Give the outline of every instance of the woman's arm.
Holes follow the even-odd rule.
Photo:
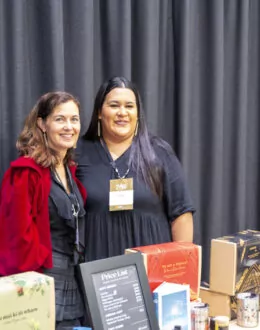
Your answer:
[[[9,172],[10,175],[3,180],[3,185],[1,190],[0,213],[0,274],[5,275],[28,271],[38,270],[43,264],[49,254],[48,249],[40,243],[40,234],[37,225],[37,210],[37,203],[39,203],[39,192],[41,189],[38,178],[38,174],[34,171],[26,168],[13,170]]]
[[[170,146],[165,141],[166,147],[158,147],[156,149],[158,157],[161,161],[163,168],[164,177],[163,181],[164,203],[164,207],[166,215],[170,223],[172,240],[175,241],[180,241],[193,242],[193,214],[195,210],[192,201],[187,183],[180,162]]]
[[[192,242],[193,240],[193,217],[191,212],[187,212],[179,216],[173,221],[171,225],[172,239],[174,241],[179,241]]]

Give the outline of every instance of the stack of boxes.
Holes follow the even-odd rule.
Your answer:
[[[210,283],[209,288],[201,287],[200,292],[200,297],[202,301],[209,304],[210,308],[210,316],[224,315],[232,319],[236,318],[236,300],[235,295],[240,292],[247,292],[260,293],[260,231],[246,230],[230,236],[225,236],[211,240],[210,266]]]

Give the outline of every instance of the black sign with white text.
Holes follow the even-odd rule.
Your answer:
[[[100,273],[92,274],[92,277],[99,306],[104,330],[115,330],[119,329],[138,330],[150,330],[149,322],[140,286],[136,267],[133,265],[128,266]]]

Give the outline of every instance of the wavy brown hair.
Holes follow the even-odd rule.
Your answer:
[[[68,102],[73,101],[78,107],[80,110],[80,104],[78,100],[72,95],[65,92],[58,91],[56,92],[50,92],[41,96],[25,120],[24,126],[22,131],[19,136],[16,145],[18,151],[21,156],[27,156],[33,158],[37,164],[41,165],[44,167],[53,167],[58,164],[58,152],[48,146],[44,138],[42,130],[39,127],[37,123],[38,118],[42,118],[44,122],[50,114],[52,114],[55,108],[60,105]],[[73,148],[68,150],[63,163],[69,164],[73,164]]]

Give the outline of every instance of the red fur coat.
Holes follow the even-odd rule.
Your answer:
[[[0,192],[0,275],[8,275],[28,271],[41,271],[41,267],[52,268],[52,253],[48,205],[48,201],[51,185],[50,169],[41,167],[31,158],[20,157],[16,161],[12,162],[10,167],[6,172],[3,179]],[[75,176],[76,167],[72,166],[70,169],[73,177],[76,182],[85,202],[86,199],[86,193],[83,187]]]

